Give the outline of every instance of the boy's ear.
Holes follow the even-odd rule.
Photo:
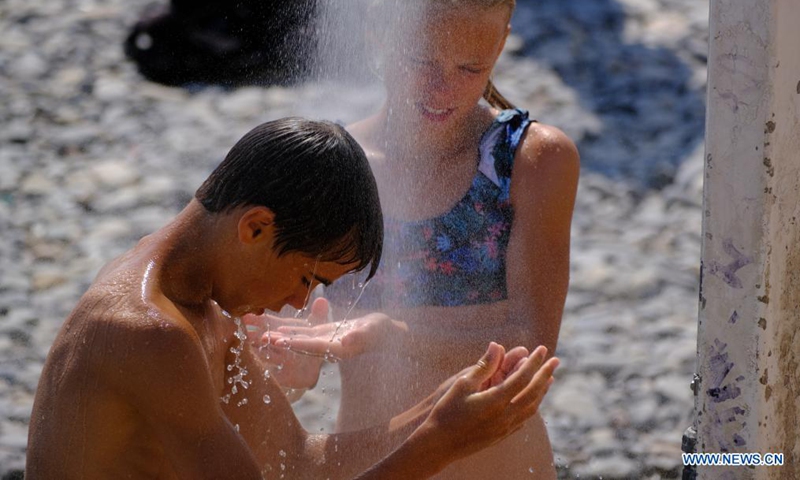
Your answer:
[[[245,211],[240,218],[238,224],[238,237],[240,241],[246,244],[253,244],[261,242],[267,239],[271,239],[274,232],[274,221],[275,215],[273,211],[266,207],[261,206],[249,208]]]

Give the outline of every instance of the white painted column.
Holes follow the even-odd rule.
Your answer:
[[[784,467],[697,467],[699,479],[779,479],[800,478],[800,265],[800,33],[800,0],[711,0],[709,70],[701,289],[699,313],[698,362],[699,381],[696,391],[697,452],[785,453]]]

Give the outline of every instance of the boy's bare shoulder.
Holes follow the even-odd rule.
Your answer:
[[[74,324],[70,330],[82,332],[80,337],[72,337],[93,350],[93,358],[102,359],[103,363],[127,360],[138,362],[146,358],[180,355],[181,350],[198,344],[198,336],[188,320],[171,303],[158,293],[145,292],[142,272],[137,268],[114,268],[100,276],[84,295],[67,321]]]

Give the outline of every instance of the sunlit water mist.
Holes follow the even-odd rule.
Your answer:
[[[300,55],[306,81],[292,90],[296,95],[289,110],[290,114],[350,124],[376,113],[385,101],[384,71],[390,50],[401,51],[408,49],[419,19],[418,6],[424,2],[357,0],[318,0],[313,7],[313,18],[306,29],[307,36],[295,42],[286,58]],[[317,386],[293,405],[298,418],[309,431],[332,431],[336,418],[340,390],[335,357],[328,354]],[[272,404],[274,397],[248,398],[247,389],[257,376],[262,375],[266,378],[277,374],[285,365],[274,365],[263,372],[248,372],[239,361],[250,329],[240,318],[231,318],[236,325],[236,340],[231,348],[233,362],[226,366],[226,391],[221,400],[227,404],[241,406],[255,402],[265,406]],[[330,339],[341,337],[352,325],[350,321],[362,294],[368,287],[364,272],[343,277],[339,282],[346,294],[337,296],[337,317],[329,316],[329,320],[342,322],[331,335]],[[308,319],[309,310],[285,307],[277,314],[285,318]],[[306,299],[308,305],[323,292],[309,290]],[[271,346],[260,347],[260,354],[269,361]]]
[[[384,72],[389,56],[389,49],[402,50],[409,49],[414,30],[419,25],[420,7],[424,2],[401,0],[319,0],[316,6],[313,27],[315,57],[309,62],[311,66],[310,81],[299,94],[293,109],[293,114],[331,120],[344,124],[349,124],[368,117],[379,111],[386,98],[385,77]],[[311,432],[330,431],[334,428],[338,409],[340,386],[336,358],[326,354],[326,362],[322,369],[318,385],[293,405],[295,411],[304,426]],[[341,322],[331,337],[331,341],[345,334],[352,325],[350,321],[362,294],[369,287],[365,279],[366,271],[341,278],[337,283],[340,288],[334,305],[337,317],[330,316],[329,320]],[[301,312],[286,308],[280,315],[306,318]],[[315,292],[310,301],[321,292]]]
[[[291,109],[292,114],[344,123],[350,123],[366,116],[377,109],[383,98],[383,90],[379,80],[370,72],[367,54],[365,29],[367,0],[317,0],[314,17],[310,24],[309,45],[298,47],[299,52],[310,57],[304,61],[309,67],[306,84],[299,88]]]
[[[404,26],[413,25],[420,15],[410,7],[414,2],[406,2],[366,0],[318,0],[315,9],[315,17],[311,23],[313,45],[310,49],[300,48],[313,57],[307,62],[309,66],[309,81],[301,91],[293,107],[293,113],[314,118],[322,118],[348,124],[364,118],[377,111],[384,101],[385,92],[381,70],[388,44],[385,35],[391,26],[394,31],[409,30]],[[390,4],[399,3],[391,8],[384,8]],[[398,47],[396,39],[393,47]]]

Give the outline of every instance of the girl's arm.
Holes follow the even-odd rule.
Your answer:
[[[528,129],[516,154],[511,183],[511,201],[515,212],[506,261],[509,304],[509,321],[521,320],[529,335],[521,340],[526,347],[532,348],[540,344],[546,346],[551,355],[555,353],[569,280],[570,231],[579,174],[579,155],[574,144],[565,134],[555,127],[533,123]]]

